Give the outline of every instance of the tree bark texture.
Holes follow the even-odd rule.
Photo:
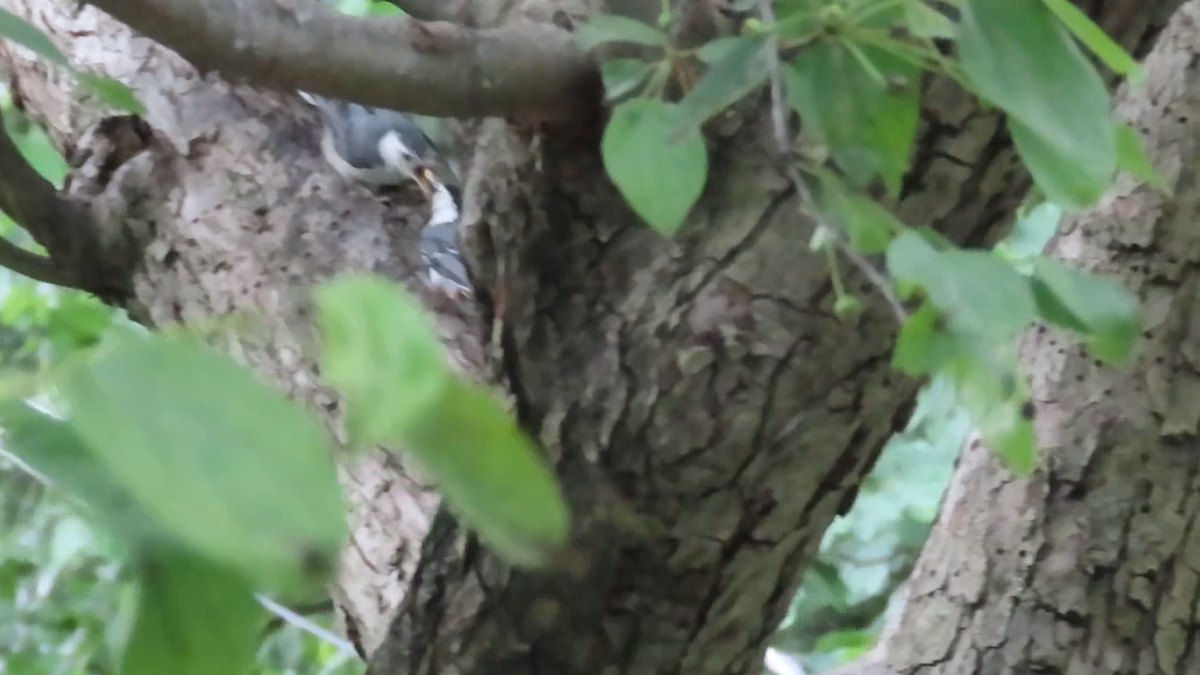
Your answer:
[[[1013,479],[977,440],[965,448],[935,527],[909,584],[908,602],[880,646],[873,669],[847,668],[849,674],[995,675],[1017,673],[1180,675],[1200,672],[1200,604],[1200,462],[1195,445],[1200,425],[1200,376],[1196,373],[1200,329],[1196,321],[1200,235],[1195,220],[1200,193],[1195,170],[1200,158],[1200,4],[1188,2],[1178,12],[1148,59],[1145,85],[1124,88],[1118,98],[1118,114],[1143,134],[1151,159],[1175,190],[1173,200],[1125,176],[1094,209],[1067,218],[1046,251],[1081,268],[1113,275],[1139,294],[1147,331],[1129,367],[1103,367],[1071,336],[1040,326],[1029,332],[1022,346],[1022,359],[1031,378],[1041,459],[1031,478]]]
[[[334,594],[350,637],[371,658],[373,675],[432,673],[748,673],[761,669],[761,655],[829,521],[848,506],[886,439],[906,420],[917,385],[889,369],[896,322],[879,301],[850,324],[834,319],[828,269],[808,248],[811,232],[788,182],[772,163],[770,123],[762,95],[738,106],[710,126],[710,182],[679,235],[665,241],[634,217],[603,173],[596,126],[555,132],[491,117],[478,126],[467,163],[465,220],[484,299],[479,308],[431,304],[457,367],[503,387],[519,420],[552,457],[578,517],[576,547],[586,564],[570,573],[512,573],[476,547],[400,460],[383,451],[343,464],[352,530]],[[338,401],[317,379],[307,289],[341,271],[368,270],[411,282],[415,268],[415,228],[425,215],[407,192],[389,202],[336,177],[318,157],[315,120],[295,99],[202,75],[172,51],[132,32],[94,8],[56,0],[0,0],[0,5],[42,27],[78,67],[118,78],[133,87],[149,109],[143,120],[109,117],[62,73],[10,43],[0,51],[20,99],[49,129],[76,168],[68,191],[118,234],[110,237],[132,260],[118,303],[149,325],[196,322],[235,311],[261,316],[260,331],[224,341],[230,352],[339,429]],[[928,80],[918,146],[896,210],[910,224],[929,224],[962,244],[997,240],[1030,185],[998,115],[945,79]],[[1143,56],[1180,0],[1078,2],[1134,54]],[[925,561],[928,569],[946,579],[987,561],[984,550],[969,547]],[[641,516],[634,525],[615,514],[627,505]],[[874,297],[865,280],[852,279],[862,296]],[[912,648],[943,636],[917,633]]]

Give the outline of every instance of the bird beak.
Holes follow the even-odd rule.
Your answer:
[[[414,170],[414,180],[427,198],[432,198],[435,191],[434,186],[434,179],[431,171],[428,167],[420,166]]]

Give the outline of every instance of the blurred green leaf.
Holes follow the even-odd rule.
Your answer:
[[[24,19],[4,9],[0,9],[0,36],[13,41],[33,51],[54,63],[64,66],[68,66],[68,62],[65,56],[43,32]]]
[[[902,175],[907,170],[916,130],[919,96],[917,70],[904,61],[871,45],[828,39],[822,39],[800,51],[790,65],[781,71],[790,105],[798,111],[807,129],[831,148],[835,160],[855,185],[865,187],[877,173],[881,176],[890,193],[897,193]]]
[[[79,78],[86,86],[99,95],[101,99],[111,106],[120,110],[138,115],[146,115],[146,108],[137,98],[133,90],[126,85],[112,78],[86,73],[79,73]]]
[[[1173,190],[1161,173],[1156,169],[1146,153],[1141,137],[1136,130],[1126,124],[1118,123],[1116,129],[1118,160],[1119,167],[1169,197],[1173,195]]]
[[[574,32],[573,38],[577,46],[584,51],[589,51],[599,45],[612,42],[634,43],[651,46],[664,47],[668,44],[668,37],[655,27],[630,18],[609,14],[596,14]]]
[[[1041,188],[1056,201],[1067,207],[1082,207],[1097,201],[1109,183],[1117,166],[1116,135],[1111,121],[1108,90],[1097,72],[1045,6],[1036,0],[963,0],[958,45],[963,69],[982,96],[1001,107],[1010,115],[1009,124],[1015,145]]]
[[[645,81],[655,68],[656,64],[636,59],[621,58],[607,60],[601,66],[601,73],[605,88],[607,100],[615,100],[633,92]]]
[[[894,234],[905,230],[904,226],[890,210],[884,208],[873,200],[843,188],[837,180],[822,180],[819,195],[821,209],[835,222],[842,226],[854,248],[865,254],[873,254],[885,252]]]
[[[153,552],[140,562],[141,589],[136,619],[122,658],[120,675],[244,675],[253,663],[263,617],[250,587],[240,575],[192,554],[166,549]]]
[[[448,369],[448,357],[419,302],[398,286],[374,275],[356,274],[342,276],[319,287],[315,293],[322,336],[321,366],[324,377],[341,391],[347,400],[347,427],[353,447],[390,441],[421,418],[433,414],[453,376]]]
[[[545,565],[567,540],[571,520],[554,475],[502,406],[487,390],[459,379],[447,369],[445,353],[427,325],[418,303],[396,286],[380,278],[358,275],[333,281],[318,290],[317,299],[325,346],[323,373],[347,395],[350,416],[372,441],[389,441],[410,452],[450,505],[502,556],[517,566]]]
[[[1034,277],[1031,281],[1032,292],[1037,301],[1038,313],[1049,322],[1082,333],[1090,351],[1098,358],[1112,364],[1120,364],[1126,362],[1141,331],[1138,300],[1124,285],[1113,279],[1090,274],[1074,269],[1059,260],[1040,258],[1034,261]]]
[[[1071,32],[1114,72],[1136,82],[1144,76],[1141,68],[1131,55],[1111,38],[1084,13],[1077,7],[1066,0],[1042,0],[1045,4]]]
[[[4,429],[6,446],[24,461],[55,483],[59,488],[81,500],[109,527],[122,534],[129,542],[162,541],[161,531],[99,460],[71,426],[19,400],[0,400],[0,426]]]
[[[895,278],[920,284],[935,304],[945,313],[950,324],[956,330],[969,332],[996,344],[1011,339],[1029,326],[1036,317],[1034,300],[1026,282],[1008,263],[989,252],[952,250],[937,252],[917,234],[909,231],[897,238],[888,249],[888,266]]]
[[[325,582],[346,535],[344,509],[332,459],[323,431],[305,411],[259,381],[246,369],[191,338],[161,335],[140,340],[128,334],[85,363],[65,371],[59,386],[71,407],[70,422],[120,484],[155,518],[196,550],[238,570],[266,588],[298,589]]]
[[[768,35],[752,34],[737,38],[736,42],[728,46],[721,57],[712,61],[704,74],[678,105],[676,116],[676,134],[685,131],[689,127],[700,125],[764,84],[768,75],[765,56],[765,49],[768,43]]]
[[[500,402],[491,393],[476,385],[455,380],[446,390],[434,413],[416,424],[398,439],[435,481],[448,502],[479,535],[505,559],[512,564],[524,567],[539,567],[548,564],[568,541],[571,527],[570,515],[556,478],[535,447],[516,426]]]
[[[951,358],[959,353],[957,339],[940,327],[941,315],[932,303],[925,303],[904,321],[897,339],[892,361],[894,367],[913,376],[918,376],[935,371]]]
[[[953,39],[957,37],[957,26],[945,15],[924,2],[905,2],[904,6],[905,14],[905,24],[909,31],[916,37]]]
[[[707,147],[698,130],[692,129],[681,134],[676,132],[677,107],[657,100],[641,98],[624,102],[616,107],[606,127],[602,143],[603,160],[609,175],[629,204],[650,226],[669,237],[681,226],[691,207],[703,191],[708,171]]]
[[[955,359],[949,369],[955,383],[958,400],[970,416],[972,422],[979,431],[990,450],[999,456],[1010,471],[1019,476],[1028,475],[1032,470],[1035,458],[1030,399],[1027,386],[1020,372],[1015,358],[1000,358],[978,352],[972,356]]]

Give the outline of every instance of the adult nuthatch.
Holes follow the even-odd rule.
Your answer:
[[[418,167],[426,167],[443,184],[456,179],[434,143],[409,115],[398,111],[367,106],[351,102],[328,98],[300,91],[299,95],[318,110],[323,126],[321,149],[326,160],[340,175],[375,185],[398,185],[407,180],[416,180]],[[430,186],[421,185],[428,194]]]

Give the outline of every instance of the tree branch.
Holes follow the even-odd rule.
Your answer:
[[[26,161],[6,131],[0,130],[0,208],[42,245],[52,239],[50,233],[59,226],[59,195],[57,189]],[[5,239],[0,238],[0,265],[34,280],[70,288],[82,288],[73,273],[59,268],[51,258],[28,251]]]
[[[148,37],[176,51],[201,71],[219,71],[226,80],[242,78],[257,85],[284,90],[304,89],[321,95],[428,115],[455,117],[528,117],[565,120],[599,101],[601,89],[593,62],[570,44],[570,33],[551,25],[524,23],[520,26],[477,30],[444,22],[425,22],[408,17],[357,17],[344,15],[314,0],[96,0],[92,4]]]

